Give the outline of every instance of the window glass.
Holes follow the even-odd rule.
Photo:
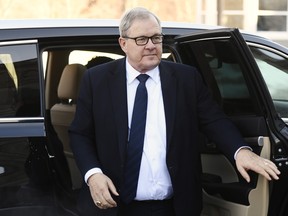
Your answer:
[[[287,29],[287,17],[285,16],[258,16],[257,29],[259,31],[286,31]]]
[[[35,45],[15,45],[11,46],[4,46],[0,47],[0,117],[36,117],[40,116],[40,93],[38,68],[36,48]]]
[[[90,60],[94,61],[97,63],[96,61],[97,57],[104,57],[102,62],[110,60],[115,60],[123,57],[123,55],[121,55],[110,53],[101,52],[91,51],[79,50],[75,50],[71,52],[69,56],[69,64],[78,63],[80,64],[87,65]]]
[[[287,0],[273,0],[273,4],[271,1],[272,0],[259,0],[259,10],[269,10],[282,11],[286,11],[287,9]]]
[[[259,0],[259,9],[260,11],[257,22],[257,30],[260,31],[287,31],[287,13],[283,13],[287,11],[287,0],[274,0],[272,4],[270,0]]]
[[[244,79],[242,71],[241,66],[238,62],[237,58],[233,55],[233,51],[230,46],[228,41],[218,41],[213,44],[212,49],[206,51],[205,56],[209,63],[210,68],[218,85],[221,95],[225,99],[236,99],[234,98],[242,99],[249,98],[250,96],[245,79]]]
[[[245,67],[241,61],[237,50],[234,50],[232,43],[229,39],[225,40],[210,40],[194,42],[189,44],[189,51],[187,44],[182,44],[182,48],[186,50],[186,53],[183,57],[184,63],[196,66],[203,76],[210,89],[215,99],[222,107],[225,112],[229,115],[239,115],[254,114],[255,110],[254,101],[251,95],[244,75]],[[191,61],[191,59],[195,59],[195,61]],[[190,57],[186,58],[185,56],[190,56]]]
[[[88,68],[92,67],[91,66],[107,62],[113,60],[114,60],[125,57],[123,56],[125,55],[114,54],[116,53],[102,52],[91,51],[81,50],[75,50],[71,52],[69,56],[69,64],[78,63],[84,65]],[[164,51],[162,55],[162,58],[168,60],[173,60],[173,58],[171,52],[167,51],[168,52]]]
[[[288,59],[272,51],[261,48],[251,46],[250,48],[255,58],[259,68],[265,81],[274,103],[276,111],[284,118],[288,118],[288,63]]]

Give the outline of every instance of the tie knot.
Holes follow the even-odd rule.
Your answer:
[[[142,83],[144,82],[145,83],[149,77],[149,75],[145,74],[141,74],[137,76],[137,78],[141,84]]]

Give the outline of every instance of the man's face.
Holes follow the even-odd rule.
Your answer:
[[[133,68],[142,73],[144,73],[156,67],[160,62],[162,54],[162,43],[153,44],[150,38],[147,44],[142,46],[137,45],[134,39],[122,38],[121,36],[119,39],[119,43],[122,49],[126,54],[128,62],[130,63]],[[132,38],[143,36],[149,37],[157,35],[161,35],[161,29],[157,21],[153,16],[148,19],[142,20],[135,20],[132,25],[128,31],[126,36]]]

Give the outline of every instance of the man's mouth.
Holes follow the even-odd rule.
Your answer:
[[[156,54],[145,54],[147,55],[143,55],[146,56],[156,56]]]

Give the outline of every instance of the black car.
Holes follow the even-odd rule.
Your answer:
[[[107,57],[111,60],[125,57],[118,43],[118,21],[98,20],[68,20],[6,21],[2,20],[0,24],[0,216],[37,215],[78,215],[75,206],[78,192],[83,181],[75,162],[69,143],[67,131],[75,112],[77,95],[81,78],[87,67],[90,67],[89,60],[94,57]],[[212,27],[175,23],[163,23],[163,59],[196,66],[215,99],[239,129],[246,140],[256,153],[274,161],[282,173],[279,180],[270,182],[252,172],[252,179],[250,183],[246,183],[236,170],[234,161],[230,161],[217,150],[216,146],[203,135],[200,143],[201,147],[203,195],[204,207],[202,215],[263,216],[261,215],[282,216],[288,215],[288,64],[288,49],[262,37],[242,32],[237,29]]]

